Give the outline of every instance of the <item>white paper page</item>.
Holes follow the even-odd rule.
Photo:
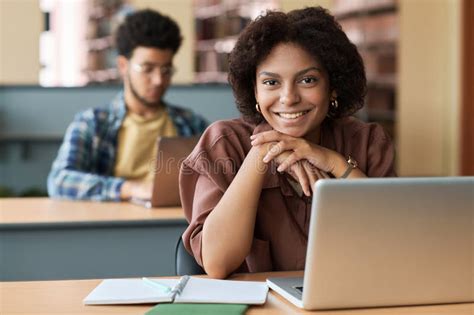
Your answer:
[[[268,287],[265,282],[243,281],[222,280],[206,279],[194,277],[191,277],[187,283],[182,293],[176,297],[175,302],[180,303],[226,303],[249,304],[261,304],[265,303],[268,291]]]
[[[137,304],[146,303],[169,302],[170,298],[169,293],[165,293],[158,289],[146,284],[142,279],[108,279],[102,281],[83,301],[85,305],[100,304]],[[152,279],[157,282],[172,287],[179,281],[176,279]]]

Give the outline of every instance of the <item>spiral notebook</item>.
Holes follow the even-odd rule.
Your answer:
[[[185,276],[180,279],[151,279],[156,285],[151,285],[142,279],[110,279],[104,280],[83,300],[84,304],[89,305],[126,304],[169,303],[220,303],[243,304],[261,304],[265,303],[268,291],[268,285],[264,282],[224,280],[219,280]]]

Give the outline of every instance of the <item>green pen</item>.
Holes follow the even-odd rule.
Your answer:
[[[142,278],[142,279],[144,283],[156,289],[158,289],[163,292],[166,293],[170,292],[171,289],[167,286],[165,285],[152,280],[145,277]]]

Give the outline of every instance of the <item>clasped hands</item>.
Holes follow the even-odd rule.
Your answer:
[[[301,186],[303,191],[306,196],[311,196],[312,185],[320,178],[329,178],[328,173],[331,173],[334,168],[332,155],[337,153],[301,138],[297,138],[272,130],[253,135],[250,137],[252,146],[263,146],[265,154],[262,161],[269,164],[272,160],[276,163],[278,172],[286,172],[292,176]]]

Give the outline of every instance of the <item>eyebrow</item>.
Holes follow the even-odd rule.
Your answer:
[[[300,76],[312,70],[317,70],[315,71],[321,72],[321,69],[314,66],[313,66],[306,69],[300,71],[296,73],[296,76]],[[266,71],[263,71],[259,73],[258,76],[266,75],[268,76],[275,77],[279,78],[280,76],[279,74]]]
[[[145,61],[142,63],[136,63],[143,66],[145,65],[146,66],[155,66],[153,67],[160,66],[160,67],[167,66],[172,66],[172,62],[170,62],[162,64],[157,63],[153,62]]]

